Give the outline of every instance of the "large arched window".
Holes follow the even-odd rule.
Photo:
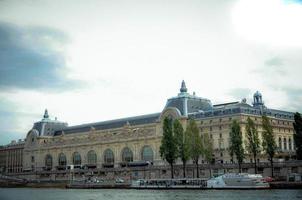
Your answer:
[[[114,162],[114,154],[112,150],[110,149],[106,149],[104,153],[104,163],[107,164],[113,164]]]
[[[284,150],[287,150],[287,141],[285,137],[283,140],[284,148]]]
[[[149,146],[145,146],[142,148],[141,155],[141,159],[145,161],[153,161],[153,151],[151,147]]]
[[[60,153],[58,158],[60,158],[58,160],[59,166],[66,166],[67,162],[66,156],[62,153]]]
[[[292,141],[290,137],[288,141],[289,145],[289,150],[292,150]]]
[[[74,152],[73,155],[73,164],[76,165],[81,165],[81,156],[78,152]]]
[[[129,149],[131,148],[125,147],[122,151],[122,161],[125,162],[132,162],[133,160],[133,154],[131,150]]]
[[[279,138],[279,142],[278,140],[279,144],[279,148],[281,151],[282,147],[282,140],[280,136]]]
[[[88,152],[87,156],[88,160],[88,164],[96,164],[97,160],[97,156],[94,150],[92,150]]]
[[[47,156],[46,154],[45,161],[45,166],[47,169],[51,169],[52,167],[52,157],[49,153]]]

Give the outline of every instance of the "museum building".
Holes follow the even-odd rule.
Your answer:
[[[264,105],[261,94],[257,91],[254,95],[252,105],[248,104],[246,99],[236,102],[213,105],[209,99],[199,97],[194,94],[189,94],[184,81],[183,81],[178,95],[167,100],[167,102],[162,112],[140,116],[86,124],[71,126],[57,120],[51,120],[46,109],[42,120],[35,123],[33,127],[27,134],[24,146],[23,155],[23,171],[30,171],[53,170],[64,170],[71,167],[78,168],[119,168],[135,166],[148,165],[161,166],[166,164],[161,158],[159,152],[159,148],[161,144],[163,120],[167,115],[180,120],[185,128],[188,119],[195,119],[201,134],[208,133],[213,142],[215,162],[224,163],[228,163],[232,162],[228,152],[230,125],[233,120],[237,120],[240,124],[243,135],[243,140],[245,140],[245,127],[248,116],[255,122],[261,139],[261,115],[268,115],[272,124],[278,151],[277,157],[286,159],[294,156],[293,125],[293,113],[269,108]],[[267,157],[261,156],[258,158],[267,162]],[[250,158],[247,156],[245,162],[250,162]],[[201,159],[201,163],[205,162]]]

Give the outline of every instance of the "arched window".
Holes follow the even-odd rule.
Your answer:
[[[127,147],[125,147],[122,152],[122,161],[125,162],[132,162],[133,160],[133,154],[131,150]]]
[[[279,145],[280,151],[282,148],[282,140],[280,136],[279,138]]]
[[[74,152],[73,155],[73,164],[76,165],[81,165],[81,156],[78,152]]]
[[[52,167],[52,157],[49,153],[47,156],[46,154],[45,161],[45,166],[46,168],[51,169]]]
[[[285,137],[283,140],[284,148],[284,150],[287,150],[287,141]]]
[[[66,166],[67,162],[66,156],[62,153],[60,153],[58,158],[60,158],[58,160],[59,166]]]
[[[289,145],[289,150],[292,150],[292,142],[290,137],[288,141]]]
[[[92,150],[88,152],[87,156],[88,160],[88,164],[96,164],[97,160],[97,156],[94,150]]]
[[[104,163],[107,164],[113,164],[114,162],[114,154],[112,150],[110,149],[106,149],[104,153]]]
[[[151,147],[149,146],[145,146],[142,148],[141,155],[141,159],[145,161],[153,161],[153,151]]]

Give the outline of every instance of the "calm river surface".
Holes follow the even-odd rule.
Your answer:
[[[0,188],[0,200],[58,200],[62,199],[67,200],[208,200],[212,199],[234,200],[244,199],[245,200],[272,200],[287,199],[291,200],[302,199],[302,190],[259,190],[255,191],[251,190],[244,191],[220,190],[153,190],[123,190],[113,189],[91,190],[81,189],[77,190],[73,189],[42,189],[20,188]]]

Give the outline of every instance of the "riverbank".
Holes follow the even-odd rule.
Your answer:
[[[111,184],[113,183],[107,184],[85,184],[73,186],[71,187],[69,183],[66,181],[62,181],[58,182],[33,182],[21,184],[19,183],[0,183],[0,188],[59,188],[64,189],[62,188],[83,189],[141,189],[162,190],[176,190],[180,189],[184,190],[185,189],[206,190],[211,189],[211,188],[189,187],[166,187],[162,188],[152,187],[148,188],[131,186],[131,184]],[[302,189],[302,182],[272,182],[270,184],[270,188],[268,189]],[[220,188],[223,189],[225,188]]]

